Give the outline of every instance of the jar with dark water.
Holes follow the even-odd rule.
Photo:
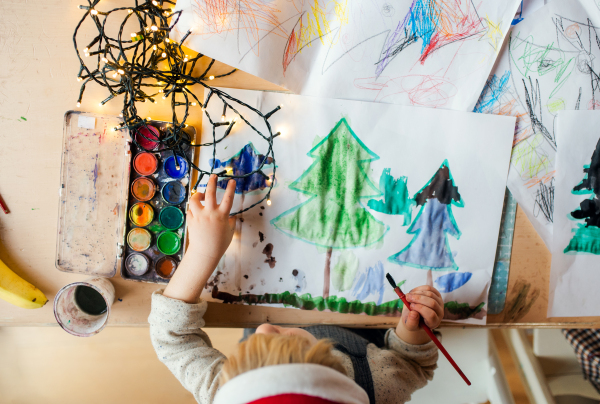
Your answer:
[[[77,285],[75,292],[75,301],[78,307],[84,312],[90,315],[99,315],[105,313],[107,310],[107,304],[103,296],[95,289],[91,287],[82,285]]]

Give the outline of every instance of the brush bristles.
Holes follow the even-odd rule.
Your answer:
[[[397,287],[397,286],[394,280],[390,274],[388,273],[387,272],[386,277],[388,281],[394,289]]]

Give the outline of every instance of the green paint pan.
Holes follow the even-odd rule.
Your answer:
[[[166,255],[171,255],[176,254],[179,250],[181,245],[181,241],[178,235],[174,233],[169,231],[165,231],[158,236],[157,241],[157,246],[160,252]]]
[[[160,211],[159,218],[160,223],[168,230],[175,230],[179,228],[183,225],[184,221],[184,216],[182,211],[178,208],[174,206],[168,206]]]

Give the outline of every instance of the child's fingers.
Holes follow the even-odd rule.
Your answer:
[[[426,306],[416,303],[411,303],[411,310],[419,313],[423,318],[425,322],[430,328],[434,328],[438,326],[440,321],[437,313],[432,309]]]
[[[436,289],[426,285],[423,285],[412,290],[406,295],[414,294],[418,294],[426,296],[434,299],[440,303],[442,306],[443,304],[443,299],[440,293]]]
[[[190,212],[195,216],[200,215],[201,212],[203,208],[202,203],[201,203],[204,199],[204,194],[199,192],[198,192],[193,195],[192,196],[189,201],[189,208],[188,212]]]
[[[217,207],[216,196],[217,180],[217,176],[214,174],[212,174],[209,179],[206,188],[205,197],[205,208],[213,209]]]
[[[440,306],[440,302],[434,298],[416,293],[412,293],[407,295],[407,300],[412,303],[418,303],[433,309],[439,314],[438,310]]]
[[[219,210],[224,213],[229,214],[231,210],[234,198],[236,185],[236,181],[232,179],[228,181],[226,191],[221,203],[219,207]]]
[[[403,310],[402,318],[401,321],[403,321],[405,328],[409,331],[417,331],[419,328],[419,324],[420,316],[418,312],[414,311],[409,311],[407,307]]]

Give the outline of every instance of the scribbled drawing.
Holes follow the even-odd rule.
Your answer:
[[[371,162],[380,159],[355,134],[344,117],[335,126],[326,137],[309,151],[308,156],[316,160],[296,181],[289,185],[290,189],[308,196],[308,200],[274,218],[271,222],[277,229],[287,235],[327,250],[324,274],[324,297],[329,297],[331,253],[333,249],[345,249],[365,247],[376,243],[383,239],[388,227],[378,220],[362,206],[360,199],[378,197],[382,194],[368,177],[367,173]]]
[[[369,200],[367,205],[372,210],[390,215],[402,215],[404,219],[403,225],[406,226],[411,223],[412,208],[415,203],[413,199],[409,197],[407,186],[407,177],[402,176],[395,180],[391,173],[391,169],[387,168],[383,170],[379,183],[379,189],[383,192],[384,200],[377,200],[373,199]]]
[[[556,143],[555,136],[550,133],[542,121],[542,104],[540,88],[538,80],[535,80],[535,86],[529,76],[529,91],[528,89],[526,79],[522,79],[524,88],[525,100],[530,119],[530,124],[534,134],[541,134],[548,142],[553,149],[556,150]]]
[[[235,193],[240,195],[240,206],[243,210],[245,196],[248,193],[256,193],[270,187],[271,181],[274,181],[272,175],[268,175],[261,170],[254,173],[253,172],[262,166],[264,169],[273,165],[273,159],[259,153],[250,141],[236,154],[227,160],[222,161],[218,159],[210,159],[209,163],[213,168],[213,170],[224,169],[229,175],[242,176],[244,178],[236,178],[236,186]],[[237,259],[234,274],[234,286],[241,292],[241,280],[242,274],[241,261]],[[236,220],[237,245],[238,253],[241,257],[241,245],[243,225],[243,215],[240,215],[241,220]],[[272,269],[275,265],[275,258],[268,255],[265,261]],[[223,189],[227,188],[228,178],[217,182],[217,187]],[[272,252],[273,245],[268,243]]]
[[[442,293],[449,293],[461,287],[467,283],[472,277],[472,273],[468,272],[453,272],[440,277],[435,280],[436,288]]]
[[[376,75],[380,76],[393,59],[399,55],[405,48],[414,43],[421,40],[421,55],[419,61],[423,64],[428,57],[437,50],[451,43],[478,36],[487,31],[486,27],[479,16],[475,7],[470,0],[445,1],[441,0],[414,0],[406,16],[388,36],[383,46],[380,59],[376,64]]]
[[[363,301],[370,295],[376,296],[377,300],[377,305],[381,305],[383,298],[385,287],[385,280],[384,267],[382,262],[378,261],[376,265],[368,267],[367,272],[360,275],[355,284],[352,290],[352,292],[356,299]],[[396,284],[400,287],[407,281],[404,280]]]
[[[482,302],[475,306],[472,306],[468,303],[460,303],[456,301],[444,302],[444,319],[451,320],[462,320],[470,318],[478,319],[482,319],[487,315],[487,311],[483,307],[485,306],[485,302]]]
[[[538,189],[536,195],[534,214],[536,216],[541,213],[545,218],[548,222],[553,222],[553,214],[554,198],[555,186],[554,184],[555,180],[553,176],[550,181],[546,184],[543,180],[538,182]]]
[[[464,203],[450,172],[448,161],[445,160],[432,178],[414,197],[416,204],[422,208],[406,233],[415,235],[408,245],[400,252],[388,258],[389,261],[396,264],[429,270],[441,271],[446,270],[459,270],[447,239],[447,234],[459,239],[461,235],[451,210],[451,205],[458,207],[463,207]]]
[[[592,155],[590,165],[584,165],[584,177],[581,182],[574,187],[571,192],[577,195],[586,195],[591,194],[591,197],[582,201],[579,207],[570,213],[571,218],[575,220],[584,220],[585,224],[578,223],[577,228],[572,230],[576,233],[564,250],[564,253],[588,253],[600,255],[600,139]]]
[[[501,77],[494,74],[491,75],[486,82],[481,94],[474,108],[473,112],[480,113],[507,115],[509,115],[501,113],[502,99],[508,92],[510,88],[509,80],[510,76],[510,71],[505,71]]]

